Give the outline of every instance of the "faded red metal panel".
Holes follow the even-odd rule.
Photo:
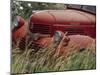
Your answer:
[[[51,24],[49,23],[54,24],[69,24],[74,23],[83,25],[83,24],[87,25],[91,24],[95,24],[95,15],[85,12],[76,10],[47,10],[49,11],[45,11],[38,13],[33,14],[32,19],[31,17],[31,21],[33,21],[35,23],[45,23],[43,24],[47,23],[45,24]]]
[[[31,18],[30,22],[36,23],[40,24],[38,23],[42,24],[40,23],[45,24],[54,24],[55,22],[55,20],[53,16],[47,12],[45,11],[41,12],[37,12],[32,15]]]

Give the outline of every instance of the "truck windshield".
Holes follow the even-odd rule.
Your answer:
[[[96,14],[95,10],[96,12],[96,6],[92,6],[84,5],[80,5],[68,4],[67,7],[69,9],[76,9],[85,11]]]

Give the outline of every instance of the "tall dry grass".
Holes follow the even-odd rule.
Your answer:
[[[56,43],[52,43],[47,47],[43,48],[39,48],[37,52],[35,49],[28,48],[28,47],[32,42],[27,43],[27,41],[26,39],[25,45],[25,49],[23,50],[20,49],[19,46],[18,47],[20,40],[17,44],[17,45],[12,48],[12,56],[11,69],[11,73],[15,74],[16,73],[31,73],[44,72],[59,71],[63,71],[78,70],[84,70],[95,69],[96,67],[96,54],[93,52],[95,48],[95,46],[94,44],[91,48],[87,48],[82,51],[77,50],[77,48],[73,46],[73,47],[70,48],[68,52],[63,54],[59,56],[55,56],[56,50],[54,49],[58,46],[57,45]],[[66,52],[66,48],[64,48],[65,50]]]

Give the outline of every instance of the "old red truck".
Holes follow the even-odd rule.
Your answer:
[[[56,37],[59,37],[56,39],[59,39],[62,35],[63,33],[68,32],[67,36],[68,35],[84,35],[89,36],[93,38],[96,38],[96,15],[93,13],[88,12],[80,10],[70,9],[66,9],[68,10],[44,10],[33,13],[29,19],[29,20],[28,24],[22,17],[17,17],[18,26],[13,29],[12,34],[14,41],[15,41],[19,38],[25,38],[23,37],[27,36],[28,33],[30,33],[33,38],[34,39],[40,41],[42,40],[38,40],[38,36],[39,38],[41,34],[41,36],[44,35],[48,35],[52,37],[55,34]],[[56,31],[57,35],[55,33]],[[39,41],[38,43],[40,43]]]

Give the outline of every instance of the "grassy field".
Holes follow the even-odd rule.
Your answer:
[[[40,48],[37,52],[33,49],[25,48],[25,50],[21,50],[17,47],[12,48],[12,58],[11,69],[11,73],[31,73],[44,72],[59,71],[63,71],[78,70],[84,70],[95,69],[96,67],[96,56],[95,52],[93,52],[95,48],[93,47],[94,48],[85,49],[82,51],[76,50],[76,48],[74,47],[70,49],[70,51],[64,54],[57,56],[56,57],[55,47],[56,45],[55,44],[51,44],[50,46],[44,48]],[[66,49],[65,50],[66,52]]]

